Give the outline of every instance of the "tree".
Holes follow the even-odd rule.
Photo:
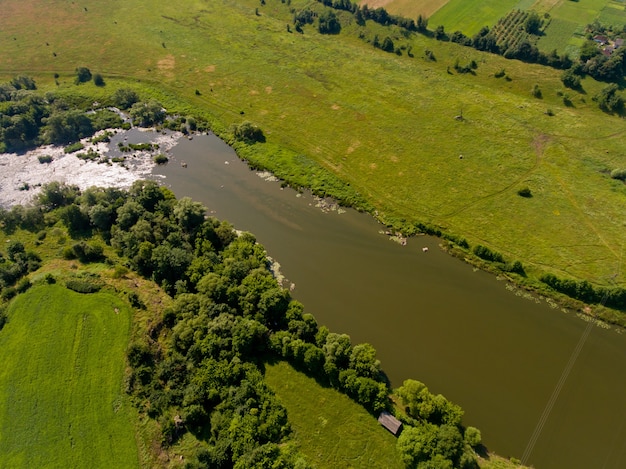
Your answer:
[[[101,87],[105,86],[105,82],[104,79],[101,74],[97,73],[93,75],[93,80],[95,85],[99,87]]]
[[[338,34],[341,30],[341,25],[337,16],[332,10],[326,10],[319,16],[319,20],[318,31],[322,34]]]
[[[377,379],[381,373],[380,362],[376,357],[376,351],[373,346],[367,343],[362,343],[354,346],[350,358],[349,364],[350,368],[355,370],[359,376],[368,377],[373,379]]]
[[[248,121],[245,121],[240,124],[234,127],[234,135],[237,140],[243,141],[248,143],[263,142],[265,141],[265,137],[262,130],[257,126]]]
[[[132,105],[130,109],[130,115],[135,125],[146,127],[162,123],[165,120],[166,114],[165,110],[160,103],[154,100],[151,100],[147,102],[137,102]]]
[[[617,84],[611,84],[604,88],[593,98],[598,104],[601,109],[606,112],[613,112],[618,113],[622,111],[624,107],[624,102],[622,97],[618,94],[619,88]]]
[[[536,35],[540,33],[540,29],[541,27],[542,21],[540,17],[537,12],[532,11],[528,16],[524,25],[525,30],[528,34],[532,34]]]
[[[572,69],[567,69],[569,70],[564,71],[561,76],[561,80],[566,87],[570,88],[575,90],[580,89],[580,78],[576,75]]]
[[[78,84],[84,83],[89,81],[92,79],[92,75],[89,69],[85,67],[79,67],[75,69],[76,76],[75,83]]]
[[[417,18],[416,27],[417,31],[423,33],[427,31],[428,23],[428,19],[420,14]]]
[[[131,106],[139,101],[139,97],[137,93],[133,90],[126,88],[121,88],[116,90],[111,99],[113,105],[118,107],[121,109],[127,109],[131,108]]]
[[[394,50],[394,44],[392,39],[388,36],[386,36],[383,41],[381,45],[381,49],[384,51],[389,52],[393,52]]]

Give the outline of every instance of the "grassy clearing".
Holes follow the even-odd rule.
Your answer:
[[[110,294],[80,295],[57,285],[35,287],[16,298],[9,308],[9,321],[0,334],[0,359],[3,364],[0,374],[0,443],[3,467],[138,467],[138,457],[131,417],[134,413],[123,392],[122,385],[124,357],[130,330],[131,312],[122,300]]]
[[[319,468],[358,468],[371,467],[400,468],[404,467],[395,448],[396,438],[379,425],[375,418],[346,396],[333,389],[321,387],[315,380],[295,370],[286,362],[266,366],[266,381],[277,395],[287,410],[297,444],[310,463]]]
[[[350,184],[349,189],[365,197],[385,223],[429,222],[500,252],[508,259],[520,259],[531,276],[544,271],[605,284],[623,262],[623,210],[626,186],[610,179],[608,173],[623,163],[625,121],[600,112],[591,98],[605,85],[585,78],[583,94],[564,90],[559,71],[514,61],[416,35],[404,39],[398,30],[387,30],[371,25],[363,31],[341,12],[342,30],[339,36],[321,36],[306,26],[304,34],[288,33],[286,26],[293,18],[290,8],[323,8],[320,4],[294,0],[289,7],[277,0],[269,0],[262,8],[255,0],[227,0],[218,4],[191,1],[184,7],[161,1],[132,0],[68,6],[61,2],[5,1],[10,14],[0,18],[0,62],[6,76],[19,72],[35,74],[41,87],[95,98],[120,86],[133,86],[145,97],[155,97],[173,112],[206,114],[219,131],[245,119],[260,125],[269,142],[249,148],[244,156],[290,180],[314,168],[318,173],[307,181],[326,185],[324,171]],[[383,53],[357,36],[391,35],[397,45],[412,46],[414,58]],[[108,86],[72,85],[74,68],[83,65],[103,74]],[[457,59],[462,65],[474,60],[479,64],[475,75],[448,73]],[[535,196],[527,200],[516,194],[521,186],[528,186]],[[568,92],[574,106],[567,107],[558,93]],[[537,83],[544,98],[532,98],[530,91]],[[424,50],[432,50],[437,61],[426,60]],[[510,80],[493,76],[504,68]],[[618,282],[626,281],[626,268],[622,268]],[[343,190],[333,181],[329,193]],[[563,2],[573,9],[581,2]],[[56,87],[52,74],[61,74]],[[464,121],[454,119],[462,112]]]

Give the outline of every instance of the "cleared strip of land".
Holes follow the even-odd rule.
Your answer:
[[[81,295],[57,285],[35,287],[14,300],[9,311],[8,322],[0,333],[0,443],[2,457],[1,467],[43,467],[52,468],[83,467],[87,468],[138,467],[138,457],[131,409],[122,387],[125,351],[128,342],[131,313],[121,300],[110,294]]]

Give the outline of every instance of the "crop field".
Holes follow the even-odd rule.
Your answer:
[[[551,17],[550,23],[544,32],[544,36],[538,41],[538,47],[545,51],[556,49],[560,52],[567,52],[576,57],[578,48],[584,39],[584,30],[586,25],[597,21],[606,26],[612,26],[620,30],[626,23],[626,15],[623,2],[614,0],[591,0],[576,2],[561,0],[557,2],[539,2],[533,7],[542,12],[548,12]]]
[[[110,294],[81,295],[56,285],[36,287],[15,299],[9,310],[9,320],[0,334],[0,427],[1,467],[43,467],[56,468],[79,467],[101,468],[119,467],[130,468],[139,466],[131,408],[123,392],[122,381],[125,351],[128,339],[131,313],[121,300]]]
[[[266,367],[266,380],[287,410],[297,444],[310,463],[319,468],[350,467],[371,467],[400,468],[404,467],[395,448],[396,438],[379,424],[376,419],[349,398],[333,389],[320,386],[315,380],[295,370],[285,362]]]
[[[286,30],[293,17],[290,8],[323,8],[321,4],[295,0],[288,6],[277,0],[268,0],[263,7],[255,0],[191,1],[179,3],[139,0],[67,4],[58,0],[45,3],[12,0],[3,2],[4,15],[0,19],[0,73],[9,78],[19,72],[33,75],[42,89],[81,94],[99,100],[117,87],[135,87],[145,98],[157,97],[170,111],[208,115],[218,132],[246,119],[262,127],[268,142],[246,150],[242,156],[293,181],[314,168],[321,170],[307,181],[335,195],[341,188],[325,186],[324,173],[340,179],[365,199],[384,222],[428,222],[502,253],[507,260],[521,260],[530,276],[543,271],[605,285],[619,269],[618,283],[626,281],[626,268],[617,269],[623,262],[625,184],[610,178],[608,173],[624,164],[626,121],[601,112],[591,98],[607,85],[585,78],[582,93],[563,89],[560,71],[514,61],[418,35],[403,36],[399,31],[368,24],[368,29],[359,28],[344,11],[338,14],[343,27],[339,36],[319,35],[312,26],[305,26],[303,35]],[[412,47],[414,57],[384,53],[358,36],[391,35],[399,47]],[[103,74],[107,85],[99,89],[91,83],[73,86],[73,70],[80,65]],[[478,66],[473,75],[452,72],[456,60],[465,65],[474,59]],[[534,196],[526,199],[516,194],[521,187],[528,187]],[[481,2],[492,9],[495,21],[502,14],[493,2]],[[535,84],[543,91],[541,100],[531,96]],[[561,95],[569,93],[573,106],[565,106]],[[433,52],[435,60],[425,59],[426,48]],[[494,77],[503,68],[508,79]],[[59,73],[58,86],[54,84],[53,73]]]
[[[450,0],[446,5],[441,8],[432,15],[429,20],[429,24],[433,27],[439,25],[443,25],[446,31],[451,32],[459,30],[465,34],[471,36],[478,32],[483,26],[492,26],[502,17],[506,15],[509,11],[515,8],[519,8],[519,0]]]

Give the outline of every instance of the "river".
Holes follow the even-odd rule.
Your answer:
[[[501,455],[517,457],[538,468],[626,468],[626,334],[586,322],[573,313],[551,307],[546,301],[530,298],[506,283],[440,251],[436,238],[422,236],[410,239],[404,247],[380,233],[382,226],[369,216],[352,211],[321,210],[312,196],[281,188],[279,183],[265,181],[238,159],[232,149],[214,136],[194,136],[193,140],[182,140],[173,150],[173,157],[168,165],[154,169],[154,176],[180,196],[189,196],[205,204],[216,218],[230,221],[238,229],[251,231],[281,265],[282,273],[296,286],[291,294],[332,331],[349,333],[354,343],[369,342],[376,348],[384,369],[396,388],[408,377],[423,381],[433,393],[440,393],[465,408],[464,424],[480,428],[485,446]]]

